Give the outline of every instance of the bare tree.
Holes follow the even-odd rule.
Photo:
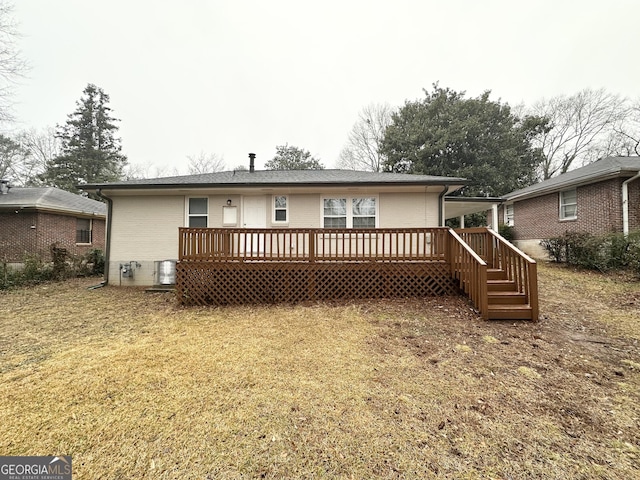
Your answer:
[[[603,89],[596,90],[586,89],[570,96],[564,95],[542,100],[534,104],[530,113],[542,117],[549,118],[549,129],[541,135],[533,139],[533,145],[542,149],[545,156],[541,166],[541,175],[544,180],[557,174],[566,172],[578,163],[585,164],[607,155],[616,154],[616,149],[620,149],[620,143],[615,137],[615,130],[622,128],[629,113],[628,100],[618,95],[608,93]]]
[[[13,95],[13,86],[15,81],[27,68],[26,63],[20,56],[15,44],[15,40],[18,35],[15,21],[13,17],[13,5],[5,0],[0,0],[0,122],[8,122],[14,119],[11,110],[11,98]]]
[[[11,138],[4,135],[0,135],[0,179],[5,179],[10,180],[13,184],[24,185],[24,168],[28,154],[19,143]]]
[[[156,166],[152,164],[136,164],[128,163],[125,167],[123,172],[124,180],[149,179],[150,178],[159,178],[182,175],[176,167],[171,168],[167,166]]]
[[[214,153],[207,154],[201,151],[198,155],[188,155],[187,158],[189,160],[188,169],[188,174],[194,175],[197,174],[209,173],[222,171],[226,168],[224,158]]]
[[[393,109],[387,104],[371,104],[362,109],[348,137],[347,142],[340,154],[338,163],[341,167],[349,169],[379,172],[384,168],[385,157],[380,150],[381,143],[384,137],[386,128],[390,125]]]
[[[628,114],[622,122],[614,126],[614,130],[611,141],[614,145],[615,151],[617,155],[636,155],[640,156],[640,99],[637,99],[629,109]]]
[[[20,144],[27,155],[24,160],[22,168],[23,176],[22,184],[26,185],[39,185],[39,177],[46,169],[47,165],[60,154],[60,143],[56,135],[55,127],[47,127],[40,130],[33,128],[18,133],[15,138]]]

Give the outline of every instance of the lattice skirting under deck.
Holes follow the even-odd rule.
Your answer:
[[[450,276],[448,263],[442,262],[391,263],[308,263],[208,262],[183,261],[176,265],[176,288],[179,301],[186,305],[223,305],[281,303],[297,303],[307,301],[318,301],[354,299],[422,297],[459,294],[457,283]]]

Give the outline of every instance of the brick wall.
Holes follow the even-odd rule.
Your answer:
[[[622,206],[621,195],[623,178],[617,178],[577,188],[577,218],[573,220],[559,220],[559,192],[516,202],[514,209],[514,232],[516,240],[541,239],[563,235],[566,231],[600,234],[622,231]],[[638,228],[640,217],[639,210],[640,193],[639,182],[633,182],[630,187],[631,206],[630,210],[631,228]]]
[[[36,228],[30,228],[37,225],[37,213],[20,211],[18,214],[13,211],[4,211],[0,213],[0,260],[5,260],[9,262],[21,262],[25,254],[36,251],[37,239]]]
[[[10,262],[21,262],[26,254],[37,254],[48,261],[51,257],[50,246],[55,243],[62,248],[66,248],[71,255],[84,255],[90,250],[97,248],[103,250],[105,246],[105,221],[101,219],[93,219],[93,240],[91,245],[76,245],[76,217],[72,216],[42,212],[28,212],[23,210],[17,214],[13,212],[0,212],[0,257],[5,258]]]

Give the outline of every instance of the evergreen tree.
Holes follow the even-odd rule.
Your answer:
[[[265,167],[268,170],[320,170],[325,168],[319,160],[313,157],[309,151],[293,146],[286,145],[276,146],[276,154],[273,159],[266,162]]]
[[[489,99],[489,91],[476,98],[465,98],[464,93],[441,88],[436,84],[432,93],[425,90],[426,97],[422,100],[408,102],[393,115],[391,125],[387,128],[380,150],[387,158],[386,169],[396,172],[465,177],[472,183],[464,188],[464,194],[470,196],[488,194],[498,196],[529,185],[536,181],[536,170],[543,158],[542,152],[532,146],[532,139],[547,129],[547,119],[539,117],[529,117],[520,118],[514,114],[509,106]]]
[[[109,105],[109,96],[99,87],[89,84],[83,92],[83,97],[76,103],[77,109],[69,115],[65,125],[57,127],[56,136],[61,142],[61,154],[51,161],[42,175],[42,182],[75,193],[79,191],[75,186],[87,183],[116,181],[123,179],[123,170],[127,163],[126,156],[121,154],[120,138],[115,137],[118,129],[116,124],[119,120],[113,117]]]

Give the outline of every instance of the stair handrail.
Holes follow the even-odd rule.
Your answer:
[[[450,248],[448,249],[449,261],[453,278],[458,280],[459,286],[464,293],[468,295],[474,306],[479,312],[483,319],[487,320],[489,312],[488,307],[487,264],[453,229],[449,229],[450,239]]]
[[[537,265],[536,261],[492,229],[487,228],[488,233],[493,238],[496,243],[494,249],[497,253],[501,263],[501,266],[515,283],[519,291],[525,295],[528,304],[531,309],[532,320],[537,321],[539,317],[539,304],[537,274]],[[519,261],[512,263],[512,257],[503,253],[503,249],[507,252],[511,252]]]

